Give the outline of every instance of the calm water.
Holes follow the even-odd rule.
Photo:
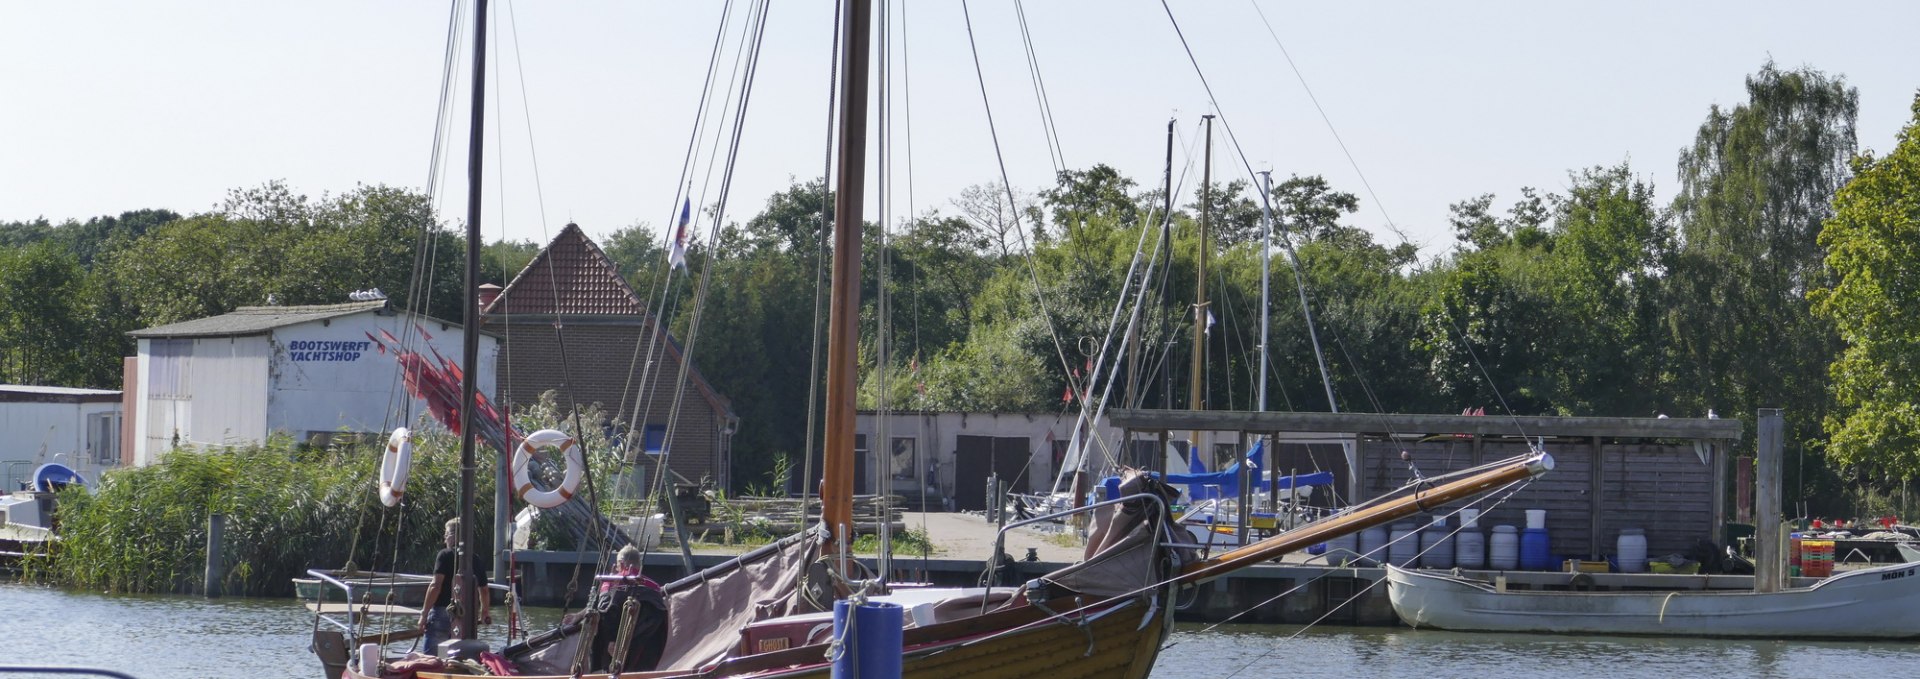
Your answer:
[[[1291,639],[1296,627],[1224,626],[1211,630],[1184,624],[1163,653],[1153,676],[1160,679],[1297,676],[1422,678],[1524,676],[1531,678],[1677,678],[1707,676],[1746,677],[1911,676],[1920,660],[1920,643],[1832,643],[1467,634],[1387,628],[1318,627]],[[111,596],[0,583],[0,665],[39,664],[84,665],[117,670],[145,679],[202,679],[210,677],[319,678],[319,663],[305,650],[313,621],[295,601],[230,598],[215,600],[182,596]],[[529,612],[535,620],[550,621],[557,611],[546,609]]]

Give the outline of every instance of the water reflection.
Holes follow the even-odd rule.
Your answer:
[[[1602,673],[1609,679],[1715,676],[1795,678],[1844,674],[1858,676],[1909,676],[1920,659],[1920,649],[1908,642],[1786,642],[1759,640],[1709,640],[1662,637],[1584,637],[1514,634],[1469,634],[1399,628],[1314,627],[1293,638],[1298,626],[1232,625],[1204,631],[1201,625],[1182,625],[1174,634],[1152,674],[1157,679],[1226,679],[1230,677],[1329,676],[1408,678],[1527,676],[1531,679],[1588,678]],[[143,679],[198,679],[234,676],[319,678],[321,669],[307,648],[314,621],[294,600],[230,598],[211,600],[190,596],[129,596],[65,591],[0,582],[0,664],[82,665],[122,671]],[[558,609],[527,610],[533,629],[544,629],[559,617]]]
[[[1317,676],[1354,676],[1432,679],[1439,677],[1509,676],[1523,674],[1541,679],[1594,676],[1598,670],[1611,679],[1642,677],[1669,679],[1678,676],[1801,677],[1830,675],[1843,668],[1848,674],[1905,676],[1920,657],[1920,649],[1907,642],[1820,642],[1698,639],[1665,637],[1583,637],[1539,634],[1474,634],[1400,628],[1315,627],[1297,635],[1298,626],[1223,626],[1209,630],[1203,625],[1181,625],[1161,655],[1153,676],[1164,679],[1218,679],[1274,676],[1284,668]]]

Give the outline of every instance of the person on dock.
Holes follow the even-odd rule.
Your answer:
[[[452,638],[454,616],[449,612],[453,599],[453,584],[457,573],[456,558],[461,522],[457,517],[446,522],[444,535],[445,547],[436,554],[432,582],[428,586],[422,605],[419,629],[423,632],[425,652],[437,655],[439,643]],[[489,598],[483,588],[475,598],[477,607],[477,622],[481,625],[491,624]],[[467,588],[486,581],[486,562],[481,559],[474,559],[469,556],[473,581],[461,585]]]

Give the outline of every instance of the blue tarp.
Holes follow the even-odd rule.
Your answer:
[[[1261,471],[1264,448],[1264,441],[1256,443],[1243,460],[1216,472],[1207,472],[1199,455],[1191,455],[1188,474],[1169,474],[1165,480],[1169,483],[1188,485],[1188,501],[1197,501],[1222,497],[1235,497],[1239,495],[1238,478],[1240,465],[1244,463],[1252,465],[1250,470],[1256,492],[1269,490],[1269,481]],[[1276,485],[1283,490],[1303,486],[1330,485],[1335,481],[1331,472],[1318,472],[1311,474],[1281,477]]]

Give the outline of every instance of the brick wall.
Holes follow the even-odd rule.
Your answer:
[[[647,334],[638,319],[600,317],[563,319],[564,328],[557,334],[550,316],[537,319],[489,319],[483,327],[504,336],[498,378],[502,396],[515,405],[534,402],[544,392],[557,389],[561,407],[599,403],[606,414],[628,424],[633,436],[639,436],[647,424],[667,424],[673,402],[673,388],[679,377],[679,362],[662,347],[656,346],[655,368],[649,373],[650,390],[642,390],[641,377],[646,364]],[[721,448],[725,418],[690,380],[684,391],[679,420],[670,445],[671,469],[694,482],[707,477],[725,486],[729,462]],[[636,404],[640,404],[640,416],[634,417]]]

